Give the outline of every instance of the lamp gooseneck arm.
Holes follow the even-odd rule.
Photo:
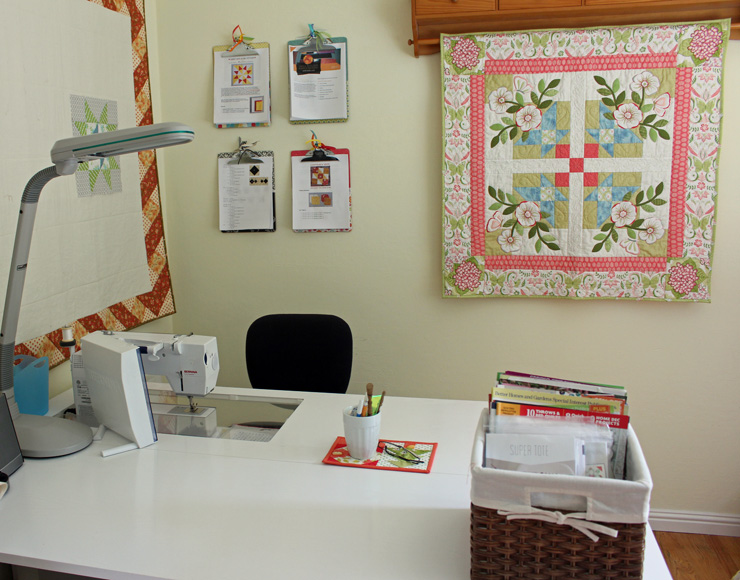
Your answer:
[[[14,401],[13,384],[14,349],[27,265],[39,196],[44,186],[58,175],[55,167],[51,166],[36,173],[28,182],[23,192],[11,263],[0,334],[0,391],[5,392],[13,414],[17,413],[17,406]]]

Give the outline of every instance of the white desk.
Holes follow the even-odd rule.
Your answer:
[[[208,439],[162,435],[156,445],[104,459],[101,450],[121,444],[122,440],[111,431],[86,450],[64,458],[28,461],[12,476],[10,490],[0,502],[0,562],[110,579],[157,578],[180,580],[212,578],[309,579],[355,578],[393,580],[433,579],[450,580],[469,578],[469,455],[482,404],[478,402],[387,397],[383,409],[381,437],[439,442],[431,475],[330,466],[321,463],[333,440],[342,433],[341,410],[358,399],[357,395],[340,395],[272,392],[275,396],[305,399],[270,443]],[[671,578],[653,535],[648,533],[644,579],[667,580]],[[220,393],[244,395],[245,390],[218,388]]]

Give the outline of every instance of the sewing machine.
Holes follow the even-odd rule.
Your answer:
[[[94,439],[101,439],[107,427],[131,442],[102,452],[106,456],[150,445],[157,441],[156,412],[149,398],[147,376],[164,376],[175,394],[187,396],[191,406],[178,408],[176,414],[183,418],[183,422],[197,430],[211,423],[210,432],[216,429],[215,408],[198,409],[192,398],[205,396],[215,388],[219,369],[216,338],[204,336],[102,331],[96,331],[80,339],[81,350],[72,354],[71,363],[77,421],[93,427],[100,427]]]
[[[192,397],[202,397],[211,392],[216,385],[219,369],[219,363],[216,338],[207,336],[127,332],[98,331],[81,339],[81,351],[76,353],[73,362],[73,378],[77,367],[84,372],[84,355],[86,342],[93,341],[97,343],[101,341],[110,343],[110,338],[138,347],[144,375],[160,375],[165,377],[175,393],[187,396],[193,411],[196,407]]]

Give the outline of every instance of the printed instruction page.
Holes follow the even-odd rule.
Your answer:
[[[345,149],[328,152],[328,156],[336,158],[336,161],[303,161],[307,151],[294,151],[291,158],[292,168],[293,200],[293,229],[297,231],[325,230],[336,231],[348,231],[351,227],[350,184],[349,151]]]
[[[348,116],[347,95],[347,63],[346,54],[347,46],[346,41],[342,42],[335,41],[330,44],[326,44],[320,49],[304,52],[300,50],[304,45],[289,45],[290,95],[291,121],[321,120],[346,120]]]
[[[250,161],[235,163],[236,158],[226,154],[220,155],[218,159],[219,191],[219,223],[221,232],[274,231],[275,225],[273,171],[274,166],[272,152],[261,151],[255,154],[263,163],[254,163]]]
[[[214,50],[214,125],[266,125],[270,123],[269,45],[265,43],[257,43],[249,54],[238,54],[239,46],[232,54],[226,50]]]

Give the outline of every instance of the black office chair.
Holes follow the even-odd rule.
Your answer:
[[[246,337],[245,355],[249,379],[253,388],[336,393],[346,393],[350,380],[353,356],[352,334],[349,325],[338,316],[318,314],[270,314],[257,319],[250,325]]]

